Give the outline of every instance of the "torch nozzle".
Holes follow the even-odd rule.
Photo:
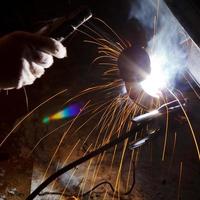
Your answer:
[[[133,150],[137,148],[142,146],[153,139],[154,138],[159,135],[160,131],[160,129],[154,129],[156,130],[152,130],[147,132],[147,136],[139,139],[135,141],[130,144],[129,145],[129,149]]]
[[[175,100],[164,104],[159,107],[159,108],[144,114],[137,116],[133,118],[132,119],[133,122],[140,123],[147,121],[149,121],[156,118],[161,116],[167,113],[168,111],[168,113],[180,111],[182,109],[182,105],[184,108],[186,105],[186,99],[181,99],[183,100]]]
[[[183,107],[186,106],[186,99],[181,99],[183,100],[175,100],[164,104],[158,108],[158,111],[161,113],[166,113],[167,111],[170,112],[176,111],[180,109],[181,109],[181,104]]]

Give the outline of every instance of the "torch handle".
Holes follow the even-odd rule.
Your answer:
[[[78,28],[92,17],[92,14],[89,8],[85,7],[85,8],[78,9],[71,13],[70,16],[66,16],[55,19],[45,26],[47,27],[44,34],[48,36],[56,39],[62,42],[75,32]],[[44,28],[45,30],[45,27]]]

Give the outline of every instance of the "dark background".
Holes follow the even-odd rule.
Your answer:
[[[69,0],[49,1],[45,0],[41,1],[37,0],[24,1],[26,0],[12,1],[10,0],[1,2],[0,11],[1,22],[1,26],[0,33],[3,34],[10,32],[17,29],[22,30],[29,30],[33,29],[33,24],[41,20],[47,20],[56,17],[61,16],[70,11],[78,6],[83,5],[88,5],[93,11],[93,13],[112,22],[116,25],[123,23],[127,21],[130,8],[130,2],[134,2],[134,0],[116,0],[118,1],[111,0],[107,1],[87,0]],[[199,25],[200,13],[200,4],[198,0],[165,0],[173,12],[183,25],[196,41],[198,44],[200,40],[200,29]]]

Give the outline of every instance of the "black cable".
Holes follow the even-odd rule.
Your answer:
[[[88,195],[96,189],[102,185],[106,185],[105,184],[109,185],[113,193],[115,192],[115,190],[112,184],[111,183],[107,181],[104,181],[98,184],[90,190],[86,192],[81,195],[79,195],[83,197]]]
[[[76,194],[72,194],[70,195],[65,193],[57,192],[46,192],[38,194],[39,196],[52,195],[57,195],[62,196],[60,195],[67,197],[77,196],[78,197],[83,197],[88,195],[96,189],[102,185],[106,184],[109,185],[113,193],[115,192],[115,190],[111,183],[107,181],[104,181],[98,184],[93,188],[90,190],[78,196]]]
[[[134,161],[133,164],[133,178],[132,182],[133,181],[129,190],[123,193],[120,192],[115,190],[113,186],[110,182],[106,181],[104,181],[100,183],[95,186],[90,190],[78,196],[75,194],[70,195],[65,193],[57,192],[48,192],[40,193],[39,196],[52,195],[57,195],[62,196],[60,195],[67,197],[75,196],[79,197],[83,197],[88,195],[102,185],[106,185],[105,184],[109,185],[111,190],[112,190],[113,194],[118,194],[116,195],[120,196],[118,195],[123,196],[127,195],[131,193],[134,187],[135,183],[135,170]]]
[[[132,191],[134,187],[135,183],[135,166],[133,161],[133,168],[134,166],[133,173],[133,181],[131,186],[129,190],[123,193],[119,192],[121,191],[116,191],[111,183],[107,181],[102,182],[98,184],[90,190],[82,194],[81,196],[86,196],[95,190],[95,189],[104,184],[108,184],[110,187],[113,193],[116,194],[125,195],[123,196],[130,194]]]
[[[113,140],[96,150],[91,152],[85,156],[73,162],[66,166],[65,166],[50,176],[35,189],[26,199],[27,200],[32,200],[45,188],[53,181],[58,177],[63,174],[79,165],[104,152],[114,146],[120,143],[126,139],[131,137],[132,135],[133,137],[133,132],[137,132],[137,131],[141,130],[142,127],[148,123],[146,122],[145,122],[138,125],[134,125],[132,130],[123,134],[117,138]]]

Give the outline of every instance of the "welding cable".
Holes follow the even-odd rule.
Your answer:
[[[108,185],[112,191],[112,192],[118,196],[124,196],[129,195],[132,191],[135,185],[135,165],[133,161],[133,178],[131,186],[129,190],[123,193],[119,191],[116,191],[113,186],[110,182],[106,181],[101,182],[88,191],[78,196],[77,196],[74,194],[70,195],[65,193],[64,194],[60,192],[46,192],[38,194],[40,196],[53,195],[57,195],[62,196],[60,195],[67,197],[73,197],[71,196],[80,197],[84,197],[88,195],[90,195],[90,193],[95,191],[98,188],[103,185]]]
[[[102,185],[106,185],[105,184],[109,185],[114,195],[115,193],[118,197],[119,195],[122,196],[129,195],[132,191],[135,185],[135,165],[133,161],[133,175],[132,179],[133,178],[131,186],[129,190],[123,193],[119,191],[116,191],[111,183],[107,181],[104,181],[98,184],[90,190],[86,192],[81,195],[83,197],[88,195],[96,189]]]
[[[85,156],[77,160],[76,160],[68,165],[67,165],[60,169],[50,176],[35,189],[26,199],[27,200],[32,200],[45,188],[52,182],[57,178],[68,171],[89,160],[94,157],[99,156],[97,155],[101,154],[109,149],[122,142],[126,139],[132,137],[133,137],[133,133],[140,131],[147,123],[148,122],[145,122],[138,125],[139,124],[133,124],[133,127],[131,131],[125,133],[118,137],[119,138],[114,139],[108,143],[96,150],[91,152]]]

